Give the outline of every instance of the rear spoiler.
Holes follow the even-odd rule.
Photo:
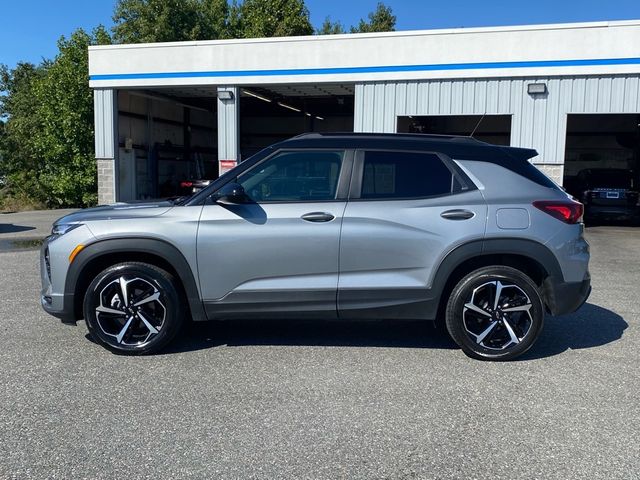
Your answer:
[[[502,147],[501,149],[509,156],[515,159],[525,161],[529,160],[534,157],[538,156],[538,152],[534,149],[513,147]]]

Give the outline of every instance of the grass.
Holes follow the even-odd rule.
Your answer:
[[[45,204],[41,202],[23,195],[11,196],[13,195],[0,195],[0,212],[5,213],[9,213],[32,210],[41,210],[47,208]]]

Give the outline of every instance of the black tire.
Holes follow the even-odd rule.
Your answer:
[[[469,357],[482,360],[504,361],[514,359],[528,350],[534,343],[542,330],[544,322],[544,308],[537,286],[527,275],[516,269],[504,266],[489,266],[473,271],[460,280],[453,290],[448,301],[446,311],[446,328],[453,339]],[[497,303],[495,297],[499,288],[500,293]]]
[[[186,310],[175,280],[171,274],[153,265],[137,262],[126,262],[109,267],[95,277],[87,290],[84,300],[84,317],[90,334],[94,340],[111,351],[135,355],[148,354],[159,351],[175,338],[182,325]],[[128,298],[125,302],[123,291]]]

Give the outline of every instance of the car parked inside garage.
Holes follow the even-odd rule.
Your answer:
[[[632,170],[624,169],[588,169],[580,171],[578,177],[583,189],[581,199],[585,207],[585,221],[595,222],[602,220],[630,221],[636,223],[640,220],[640,198],[636,175]]]

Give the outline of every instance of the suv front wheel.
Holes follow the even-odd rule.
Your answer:
[[[131,354],[146,354],[158,351],[171,341],[179,331],[184,315],[181,299],[173,277],[167,272],[153,265],[136,262],[126,262],[109,267],[96,276],[87,290],[84,301],[84,317],[91,336],[99,343],[113,351]]]
[[[469,357],[484,360],[510,360],[526,352],[533,344],[542,330],[544,319],[544,308],[536,285],[528,276],[516,269],[504,266],[490,266],[473,271],[460,280],[453,290],[447,304],[446,315],[447,330],[453,339]]]

